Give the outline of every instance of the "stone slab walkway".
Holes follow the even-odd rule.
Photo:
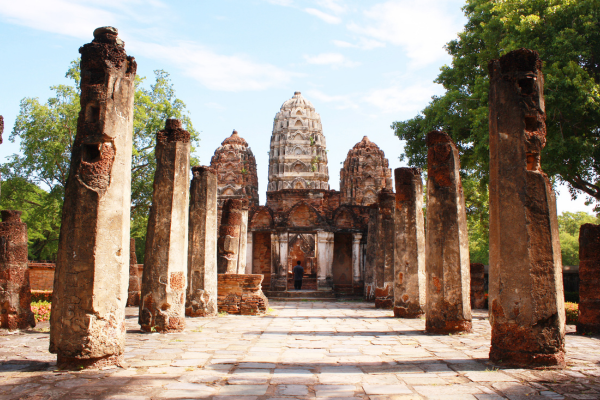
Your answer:
[[[262,317],[224,315],[212,318],[188,319],[185,333],[174,334],[142,333],[137,323],[137,308],[127,308],[127,338],[126,359],[129,367],[90,371],[66,372],[56,370],[55,355],[48,353],[48,333],[36,331],[12,333],[0,330],[0,399],[121,399],[136,400],[159,399],[324,399],[335,398],[358,399],[475,399],[483,400],[507,399],[600,399],[600,341],[598,337],[576,336],[571,326],[567,335],[568,369],[559,372],[515,369],[499,370],[487,362],[490,339],[490,329],[486,310],[474,310],[474,333],[457,335],[430,335],[424,333],[425,320],[395,319],[389,310],[375,310],[372,303],[354,302],[272,302],[270,314]]]

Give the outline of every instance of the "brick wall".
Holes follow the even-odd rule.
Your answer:
[[[29,269],[30,283],[31,290],[44,290],[49,291],[53,290],[55,263],[44,263],[30,262],[28,265]]]
[[[257,315],[264,314],[268,308],[268,301],[262,291],[261,284],[263,279],[262,275],[256,274],[218,274],[218,312],[226,312],[230,314],[253,315]]]

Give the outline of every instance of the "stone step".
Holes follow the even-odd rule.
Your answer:
[[[306,298],[284,297],[268,297],[269,301],[295,302],[336,302],[339,300],[336,298]]]
[[[264,291],[264,294],[269,298],[282,298],[303,299],[336,299],[335,293],[331,291],[300,290],[298,291],[292,290],[290,291]]]

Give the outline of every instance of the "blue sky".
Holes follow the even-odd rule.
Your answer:
[[[44,102],[51,94],[49,86],[69,82],[64,76],[70,62],[78,57],[78,47],[91,41],[94,28],[108,25],[117,27],[128,51],[138,61],[138,74],[152,81],[154,69],[163,69],[170,73],[178,97],[186,103],[195,128],[201,132],[201,142],[196,154],[207,165],[215,149],[235,129],[247,140],[257,159],[261,204],[265,201],[269,144],[273,119],[283,102],[299,91],[312,102],[321,116],[329,154],[330,186],[339,189],[339,169],[349,149],[366,135],[384,150],[392,168],[403,166],[398,159],[403,147],[390,128],[391,122],[413,118],[433,96],[443,94],[443,88],[433,82],[441,66],[451,61],[442,46],[455,37],[466,21],[461,9],[463,0],[376,1],[364,0],[245,0],[150,1],[134,0],[0,0],[0,47],[2,51],[0,90],[0,113],[5,119],[4,143],[0,147],[0,160],[19,151],[18,144],[7,141],[19,109],[19,101],[25,97],[38,97]],[[559,211],[587,209],[581,200],[572,203],[565,190],[559,197]]]

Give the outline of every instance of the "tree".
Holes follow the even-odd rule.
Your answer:
[[[537,50],[543,62],[548,140],[542,155],[542,168],[548,175],[568,184],[573,197],[582,192],[598,204],[600,197],[600,0],[468,0],[463,9],[468,21],[457,39],[448,43],[446,49],[452,57],[452,65],[442,67],[436,82],[442,84],[447,92],[442,96],[436,96],[420,114],[409,120],[392,123],[392,127],[399,138],[406,141],[406,157],[412,166],[426,167],[427,150],[424,138],[429,130],[439,129],[449,133],[459,148],[463,173],[481,180],[481,191],[487,186],[489,165],[488,126],[488,97],[489,83],[487,66],[489,61],[521,47]]]
[[[579,232],[581,225],[586,223],[599,224],[600,222],[600,218],[596,217],[585,212],[578,212],[574,213],[570,212],[564,212],[558,216],[558,221],[560,238],[562,258],[563,265],[579,265]]]
[[[68,174],[72,144],[76,133],[77,119],[80,108],[79,96],[80,82],[79,60],[74,60],[66,75],[74,81],[74,86],[65,85],[51,86],[56,95],[43,104],[36,98],[24,98],[21,102],[20,111],[9,139],[14,142],[19,138],[21,154],[14,154],[2,168],[2,174],[6,181],[0,206],[6,208],[27,209],[22,220],[27,223],[30,240],[30,257],[38,259],[43,256],[49,258],[56,252],[56,248],[48,245],[57,240],[60,226],[64,190]],[[163,129],[167,118],[179,118],[190,133],[194,144],[199,140],[198,132],[194,129],[184,103],[175,96],[175,91],[166,71],[156,70],[155,81],[148,89],[143,87],[144,77],[136,77],[135,85],[132,173],[131,236],[137,238],[136,247],[138,259],[143,260],[143,256],[148,212],[151,202],[155,163],[154,149],[157,131]],[[52,222],[33,222],[33,216],[49,218]],[[29,203],[19,204],[12,201],[20,199],[29,199]],[[192,165],[199,161],[195,158],[191,158]],[[35,250],[37,246],[42,246],[43,250]]]

